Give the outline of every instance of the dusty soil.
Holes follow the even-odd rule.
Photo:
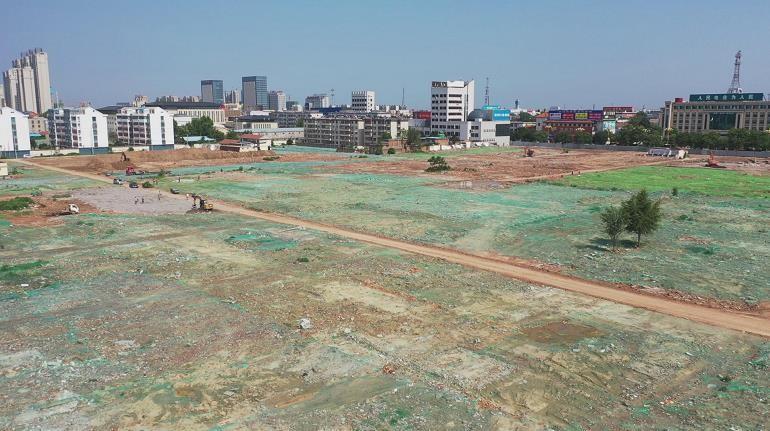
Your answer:
[[[4,218],[14,225],[23,226],[40,226],[58,224],[62,222],[61,217],[71,216],[67,214],[69,203],[77,204],[81,213],[92,213],[99,212],[99,209],[94,206],[68,194],[56,194],[54,198],[54,195],[33,197],[35,204],[27,210],[17,211],[6,211],[2,212]]]
[[[770,176],[770,159],[766,158],[731,157],[716,157],[717,163],[725,167],[725,169],[749,173],[755,175],[765,175]],[[705,165],[709,156],[702,156],[701,155],[688,157],[685,161],[683,165],[688,166],[700,167]]]
[[[443,175],[448,179],[482,181],[493,181],[501,183],[511,183],[527,180],[550,179],[573,174],[614,169],[640,165],[666,163],[667,160],[653,159],[638,153],[602,151],[583,151],[575,150],[565,153],[558,150],[537,148],[534,157],[526,157],[521,153],[477,154],[463,155],[460,151],[447,160],[452,169]],[[327,168],[336,172],[408,175],[438,175],[425,173],[425,169],[429,166],[426,160],[394,160],[386,161],[360,162],[331,166]]]
[[[73,196],[80,201],[86,202],[100,210],[121,213],[146,214],[184,214],[192,209],[192,200],[170,199],[167,194],[159,193],[159,189],[132,189],[124,187],[113,186],[78,190],[73,192]]]
[[[171,151],[152,151],[130,152],[124,153],[129,160],[123,162],[121,153],[100,155],[42,158],[37,161],[42,165],[55,166],[81,172],[96,172],[101,173],[109,171],[123,170],[130,166],[134,166],[140,169],[151,171],[174,167],[202,165],[229,164],[238,162],[249,163],[260,161],[265,157],[274,155],[273,151],[265,151],[241,153],[221,151],[213,151],[206,149],[184,149]]]
[[[630,290],[619,289],[609,284],[574,277],[467,253],[456,250],[408,242],[360,232],[279,214],[261,212],[244,208],[240,206],[216,201],[217,210],[287,225],[291,225],[333,234],[338,236],[420,255],[436,258],[474,268],[492,272],[529,283],[554,287],[614,302],[720,327],[758,335],[770,338],[770,320],[757,313],[744,313],[731,310],[725,310],[692,303],[682,302],[660,296],[643,294]],[[77,173],[60,168],[48,167],[53,170],[77,175],[101,181],[110,181],[109,178],[87,173]],[[167,194],[168,197],[183,200],[184,196]],[[44,167],[33,162],[23,161],[22,163]]]

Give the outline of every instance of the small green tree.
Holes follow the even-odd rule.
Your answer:
[[[659,200],[653,202],[649,197],[646,189],[642,189],[621,205],[626,218],[626,230],[637,235],[637,249],[641,244],[641,239],[642,235],[648,235],[654,232],[659,226],[660,221],[662,217],[661,206],[661,201]]]
[[[450,167],[447,163],[444,157],[438,156],[433,156],[428,159],[430,166],[426,170],[426,172],[438,172],[445,171],[450,169]]]
[[[603,230],[608,236],[612,244],[613,251],[617,249],[618,240],[625,229],[627,224],[626,214],[621,207],[616,207],[612,206],[606,208],[601,214],[601,218],[603,225]]]
[[[240,139],[240,135],[237,133],[231,130],[230,130],[226,133],[225,137],[226,139],[230,139],[235,140]]]

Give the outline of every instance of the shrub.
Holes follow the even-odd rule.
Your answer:
[[[672,190],[672,196],[678,196],[678,189],[677,187],[673,187]]]
[[[426,170],[426,172],[439,172],[446,171],[451,169],[444,158],[440,156],[433,156],[428,159],[430,166]]]
[[[0,211],[16,211],[25,209],[32,205],[34,202],[31,198],[27,197],[16,197],[8,200],[0,201]]]
[[[262,158],[264,159],[262,160],[267,161],[274,161],[280,159],[280,156],[267,156]]]
[[[396,154],[396,150],[394,148],[390,148],[387,150],[387,154],[392,155],[392,154]]]
[[[143,188],[152,188],[154,187],[152,183],[148,181],[145,181],[142,185]]]

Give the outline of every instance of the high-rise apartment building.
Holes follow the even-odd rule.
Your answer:
[[[375,102],[375,92],[368,90],[361,90],[359,91],[353,91],[351,96],[352,101],[351,106],[352,110],[360,112],[371,112],[375,110],[376,103]]]
[[[275,111],[282,111],[286,110],[286,94],[282,91],[273,91],[269,92],[269,98],[268,109]]]
[[[48,55],[40,47],[22,54],[19,58],[12,61],[12,68],[3,73],[5,100],[6,105],[20,111],[43,113],[52,108],[51,86],[48,62]]]
[[[241,102],[241,91],[236,89],[235,89],[228,91],[225,97],[225,103],[232,104],[240,104]]]
[[[469,113],[474,109],[475,97],[475,83],[472,79],[471,81],[433,81],[431,85],[431,133],[443,132],[448,136],[460,136],[461,123],[467,121]]]
[[[223,104],[225,103],[223,84],[223,80],[201,80],[201,101],[204,102]]]
[[[0,158],[9,157],[20,157],[30,151],[30,137],[28,117],[24,114],[14,109],[7,107],[0,107]]]
[[[247,113],[252,110],[266,109],[269,106],[267,84],[267,76],[247,76],[242,78],[242,94],[243,112]]]
[[[108,135],[107,116],[91,107],[82,107],[80,108],[56,108],[48,111],[49,129],[49,136],[53,145],[57,148],[108,148]]]
[[[140,107],[145,105],[149,100],[147,96],[143,95],[135,95],[132,105],[134,107]]]
[[[174,133],[173,129],[174,119],[173,115],[161,108],[157,107],[143,107],[141,108],[122,108],[116,115],[116,127],[117,141],[122,145],[152,146],[167,145],[174,145]]]

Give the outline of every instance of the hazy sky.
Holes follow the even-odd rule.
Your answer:
[[[131,99],[135,95],[200,95],[200,79],[224,79],[225,89],[240,88],[241,75],[267,75],[269,89],[284,89],[294,100],[303,100],[306,95],[335,88],[335,103],[350,103],[351,89],[376,90],[378,103],[400,103],[404,87],[408,106],[429,107],[430,80],[476,79],[477,106],[483,102],[484,79],[489,76],[492,103],[511,106],[516,98],[526,107],[560,106],[570,108],[616,104],[659,107],[664,100],[699,92],[724,92],[731,82],[733,57],[738,48],[743,50],[742,85],[745,91],[770,93],[770,1],[697,0],[689,1],[475,1],[442,2],[421,0],[403,1],[196,1],[133,0],[126,2],[102,1],[0,1],[4,15],[0,29],[0,64],[4,70],[19,51],[42,46],[50,55],[52,84],[67,105],[87,100],[98,106]]]

